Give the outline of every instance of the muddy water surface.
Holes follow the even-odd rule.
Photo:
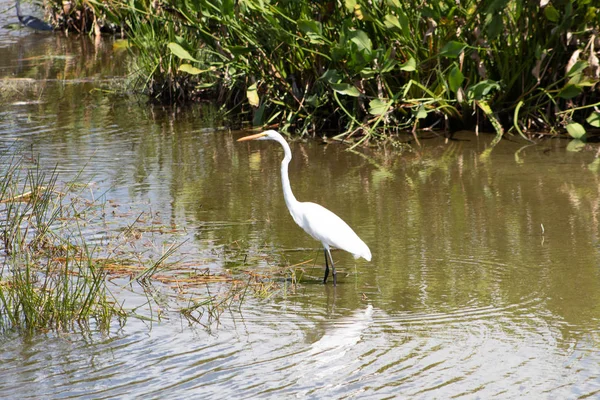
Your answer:
[[[1,30],[0,45],[0,150],[24,149],[47,170],[56,167],[65,180],[83,170],[79,180],[93,183],[93,190],[132,216],[139,210],[159,214],[163,224],[178,225],[182,242],[181,260],[219,272],[266,271],[306,262],[297,268],[298,288],[265,300],[248,295],[241,307],[226,312],[208,329],[171,314],[152,323],[131,316],[123,327],[116,324],[109,334],[20,336],[9,333],[0,338],[0,397],[9,398],[243,398],[267,397],[332,398],[578,398],[600,396],[600,317],[599,162],[595,143],[579,152],[568,151],[566,140],[549,140],[534,146],[508,140],[499,144],[488,157],[482,156],[490,138],[464,132],[447,142],[442,138],[427,138],[420,149],[401,151],[396,146],[348,153],[346,146],[312,141],[292,143],[291,183],[297,198],[321,203],[344,218],[372,249],[373,260],[369,263],[334,250],[339,272],[337,288],[321,285],[323,261],[316,242],[295,226],[284,205],[278,173],[282,152],[274,142],[235,143],[244,133],[224,130],[209,106],[170,110],[110,93],[123,78],[126,54],[113,51],[113,41]],[[114,288],[128,307],[144,296]],[[11,17],[2,13],[2,25]]]

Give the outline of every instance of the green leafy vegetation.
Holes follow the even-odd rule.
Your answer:
[[[135,54],[135,68],[140,86],[152,97],[168,101],[213,100],[223,105],[224,109],[258,125],[278,124],[281,129],[303,134],[329,131],[351,136],[358,133],[363,140],[391,134],[400,130],[480,128],[493,129],[501,136],[506,131],[529,138],[533,132],[546,131],[578,135],[598,127],[597,115],[600,97],[596,87],[600,77],[599,48],[600,12],[593,1],[550,1],[534,2],[522,0],[454,1],[349,0],[317,2],[290,0],[115,1],[88,2],[96,19],[126,28]]]

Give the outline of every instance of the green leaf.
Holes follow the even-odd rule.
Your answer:
[[[385,26],[389,29],[396,29],[400,30],[402,29],[400,23],[398,19],[395,15],[390,14],[386,14],[384,18],[384,22]]]
[[[413,113],[417,119],[423,119],[427,117],[427,111],[423,105],[421,105],[416,111],[415,113],[413,110]]]
[[[480,100],[485,98],[491,94],[492,90],[500,90],[500,86],[497,82],[490,80],[484,80],[468,88],[467,92],[469,99],[474,100]]]
[[[384,102],[379,99],[374,99],[369,102],[369,113],[373,115],[381,115],[387,112],[388,108],[388,103]]]
[[[193,75],[197,75],[203,72],[206,72],[206,70],[201,70],[195,67],[190,64],[183,64],[178,67],[178,71],[186,72],[187,73]]]
[[[405,13],[398,9],[397,12],[398,19],[404,36],[408,38],[409,37],[411,36],[409,22],[408,18]]]
[[[492,16],[487,27],[487,34],[489,40],[493,40],[497,38],[499,34],[503,31],[504,27],[503,18],[502,14],[497,13]]]
[[[221,3],[221,12],[224,16],[233,17],[234,15],[234,1],[232,0],[222,0]]]
[[[560,92],[558,93],[558,97],[565,99],[569,99],[573,98],[577,96],[582,92],[581,88],[573,84],[567,84],[566,86],[562,88]]]
[[[384,63],[380,72],[383,73],[387,73],[391,71],[396,67],[397,63],[394,59],[387,59]]]
[[[544,9],[544,14],[546,18],[547,19],[552,22],[558,22],[560,18],[560,15],[558,11],[553,5],[549,4]]]
[[[249,87],[247,88],[247,92],[246,92],[249,103],[251,105],[255,107],[258,107],[260,102],[259,95],[258,97],[256,82]]]
[[[405,63],[400,65],[400,68],[401,70],[411,72],[416,70],[416,62],[414,58],[412,57]]]
[[[356,44],[357,48],[361,53],[370,54],[372,51],[372,43],[369,37],[364,31],[360,30],[356,30],[350,34],[350,41]]]
[[[467,46],[466,44],[460,42],[454,41],[450,41],[441,49],[440,54],[442,56],[450,58],[457,58],[464,50]]]
[[[180,45],[176,43],[172,42],[168,44],[168,47],[173,54],[182,59],[198,62],[200,62],[193,57],[192,57],[188,51],[184,49],[181,45]]]
[[[455,63],[454,67],[450,71],[448,80],[450,88],[452,92],[456,93],[461,86],[464,81],[464,76],[457,65]]]
[[[566,129],[569,135],[575,139],[579,139],[585,135],[586,131],[584,127],[580,124],[575,122],[570,122],[566,127]]]
[[[235,45],[233,46],[229,46],[228,45],[227,50],[234,55],[244,55],[250,53],[251,49],[252,48],[245,46]]]
[[[573,75],[579,74],[586,68],[587,68],[589,64],[585,61],[576,61],[570,69],[567,75],[570,77],[575,76]]]
[[[595,111],[591,113],[586,120],[588,124],[595,127],[600,128],[600,112]]]
[[[337,83],[341,81],[342,79],[342,75],[335,69],[329,69],[318,79],[323,80],[329,83]]]
[[[362,78],[369,79],[373,77],[377,74],[378,71],[374,70],[371,68],[365,68],[359,72]]]
[[[320,22],[312,20],[299,20],[297,24],[300,31],[304,33],[308,37],[310,42],[316,44],[325,44],[324,39],[322,35],[322,26]]]
[[[332,89],[341,94],[348,95],[354,97],[359,97],[360,93],[356,87],[352,85],[345,83],[329,83],[332,88]]]
[[[348,11],[353,12],[354,12],[354,7],[356,6],[357,2],[356,0],[345,0],[345,5]]]
[[[308,19],[302,19],[298,21],[298,28],[302,33],[313,32],[320,35],[323,31],[323,27],[322,27],[320,22],[315,21]]]
[[[306,103],[311,106],[316,108],[317,107],[318,107],[320,103],[319,98],[317,94],[312,94],[306,98]]]

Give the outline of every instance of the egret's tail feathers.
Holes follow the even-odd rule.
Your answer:
[[[362,257],[367,261],[371,261],[372,256],[370,251],[367,247],[366,250],[366,252],[360,256]]]
[[[371,261],[372,256],[370,250],[367,245],[363,243],[363,247],[358,251],[354,253],[353,254],[354,258],[357,259],[361,257],[365,259],[367,261]]]

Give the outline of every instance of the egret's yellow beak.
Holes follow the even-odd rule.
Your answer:
[[[267,133],[263,132],[261,133],[260,133],[243,137],[237,140],[238,142],[243,141],[258,139],[267,135]]]

